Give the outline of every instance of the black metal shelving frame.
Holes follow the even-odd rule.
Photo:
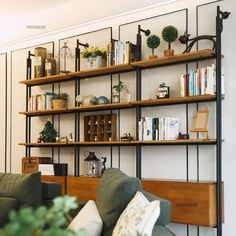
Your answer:
[[[217,6],[216,27],[216,49],[215,53],[216,69],[216,136],[216,142],[208,144],[207,145],[216,145],[216,185],[217,223],[216,229],[217,231],[217,236],[222,236],[222,228],[223,214],[222,209],[223,205],[222,203],[223,199],[222,186],[222,108],[221,85],[221,62],[222,58],[221,45],[221,36],[223,29],[223,20],[229,17],[229,12],[222,12],[219,6]],[[139,178],[143,177],[141,172],[142,168],[142,145],[161,145],[163,144],[134,143],[136,150],[136,176]],[[136,76],[136,100],[140,101],[142,97],[141,92],[142,94],[142,71],[143,69],[137,66],[135,70]],[[74,144],[75,151],[74,170],[75,176],[79,176],[80,162],[80,145]],[[80,142],[80,112],[84,111],[75,111],[75,142]],[[25,142],[30,144],[31,138],[31,115],[26,115],[26,133]],[[142,106],[138,105],[135,107],[136,111],[136,137],[138,137],[138,121],[140,120],[142,111]],[[75,50],[75,72],[80,70],[79,48],[77,41],[77,46]],[[29,51],[27,61],[27,80],[31,78],[31,58],[32,55]],[[26,111],[28,111],[28,105],[27,103],[28,99],[31,95],[31,87],[36,85],[26,85]],[[75,96],[80,94],[80,79],[74,78],[75,82]],[[137,35],[137,48],[140,50],[138,54],[141,61],[141,38],[140,31]],[[179,145],[186,145],[186,162],[188,167],[188,151],[189,145],[205,145],[197,143],[184,143]],[[33,146],[25,146],[25,153],[26,157],[30,157],[30,150]],[[186,130],[188,131],[188,103],[186,103]],[[112,164],[112,145],[105,145],[111,147],[111,166]],[[188,169],[187,167],[186,177],[186,181],[188,181]],[[111,90],[112,88],[112,74],[111,76]],[[112,28],[111,30],[111,40],[112,38]],[[195,102],[197,106],[198,110],[198,102]],[[164,145],[174,145],[168,143]],[[175,62],[174,64],[179,64],[179,62]],[[120,150],[118,150],[118,154],[120,155]],[[117,109],[109,109],[112,111]],[[119,35],[120,33],[120,27],[119,29]],[[186,64],[186,70],[188,69]],[[187,23],[188,18],[186,18]],[[120,146],[116,144],[115,146]]]

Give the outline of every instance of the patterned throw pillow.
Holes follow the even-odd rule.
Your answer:
[[[120,216],[115,227],[113,231],[112,236],[136,236],[138,233],[144,236],[151,236],[152,234],[152,230],[156,221],[159,216],[160,212],[160,202],[161,201],[157,200],[150,202],[148,200],[141,192],[137,191],[137,192],[134,197],[129,203],[125,209]]]

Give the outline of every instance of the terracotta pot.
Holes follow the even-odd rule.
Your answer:
[[[156,55],[151,55],[150,54],[149,59],[157,59],[159,57]]]
[[[172,49],[168,49],[164,50],[164,55],[165,57],[169,57],[174,55],[174,50]]]
[[[52,105],[53,109],[61,109],[66,107],[66,101],[62,99],[53,99],[52,101]]]

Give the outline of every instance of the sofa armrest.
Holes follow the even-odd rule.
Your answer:
[[[170,223],[171,215],[171,203],[168,201],[155,195],[145,191],[142,191],[142,192],[149,201],[158,200],[160,200],[160,215],[157,220],[155,224],[158,225],[166,225]]]
[[[49,182],[42,182],[42,198],[43,204],[47,206],[51,206],[52,204],[52,200],[57,197],[61,195],[61,185],[59,183]]]

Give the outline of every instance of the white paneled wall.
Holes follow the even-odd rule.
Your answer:
[[[6,115],[6,90],[7,76],[7,70],[6,72],[7,63],[6,65],[7,54],[0,54],[0,76],[1,80],[0,87],[0,101],[1,105],[0,124],[0,135],[1,139],[0,144],[0,172],[5,172],[6,164],[6,158],[5,160],[6,154],[6,129],[6,124],[7,126],[6,120],[7,116]]]
[[[10,96],[8,100],[8,107],[11,115],[10,132],[10,144],[8,148],[7,162],[10,166],[7,171],[21,172],[21,158],[24,154],[24,148],[17,144],[24,141],[25,133],[25,117],[17,113],[25,109],[25,86],[18,83],[25,78],[26,60],[28,50],[33,50],[33,46],[41,44],[52,51],[52,46],[48,41],[55,41],[55,52],[67,41],[70,48],[74,50],[77,38],[83,43],[87,42],[92,46],[106,47],[110,37],[110,27],[112,27],[112,37],[136,42],[137,26],[140,23],[143,29],[149,28],[153,34],[161,35],[162,28],[169,24],[175,25],[179,30],[179,34],[183,34],[187,28],[192,37],[196,36],[197,28],[199,34],[215,34],[215,27],[216,5],[221,5],[222,9],[232,11],[230,18],[226,20],[222,39],[224,56],[223,63],[226,81],[225,86],[226,98],[223,104],[223,133],[225,141],[223,147],[223,165],[225,188],[225,223],[223,227],[223,235],[233,235],[236,206],[231,200],[236,198],[236,188],[233,179],[236,178],[234,169],[236,162],[234,156],[235,134],[232,123],[236,120],[235,105],[235,58],[232,50],[234,46],[233,41],[236,35],[233,29],[236,29],[235,6],[234,0],[219,1],[204,5],[210,1],[204,0],[182,0],[163,6],[137,11],[126,15],[110,17],[109,20],[99,21],[84,26],[80,26],[53,34],[32,39],[11,47],[15,49],[12,53],[12,63],[8,63],[8,72],[10,83],[8,83]],[[152,147],[142,147],[142,176],[146,178],[153,178],[186,179],[186,148],[181,146],[171,147]],[[142,72],[142,99],[154,98],[158,87],[163,81],[170,85],[172,97],[178,95],[179,88],[178,79],[180,75],[185,72],[185,64],[146,70]],[[197,147],[189,147],[189,179],[197,179],[198,174],[201,180],[215,180],[215,148],[211,146],[204,146],[199,148],[199,172],[197,168]],[[92,94],[98,96],[104,95],[110,98],[110,75],[88,79],[81,80],[81,94],[86,95]],[[143,116],[171,116],[180,118],[180,128],[182,132],[186,132],[186,126],[185,105],[145,108],[141,111]],[[120,168],[128,174],[135,175],[135,147],[120,147]],[[132,108],[120,111],[120,133],[128,132],[135,136],[135,112]],[[61,136],[67,135],[74,130],[73,114],[65,114],[59,118],[55,115],[55,126],[60,132]],[[69,173],[73,175],[74,167],[74,148],[61,148],[59,154],[55,150],[55,161],[69,163]],[[95,151],[98,157],[104,156],[108,157],[107,166],[111,165],[110,152],[110,147],[84,147],[79,150],[82,158],[86,151]],[[169,227],[179,236],[197,236],[197,226],[189,226],[189,234],[187,234],[186,226],[173,224]],[[36,140],[38,134],[43,128],[48,117],[33,117],[32,122],[32,141]],[[5,104],[5,56],[0,54],[1,82],[0,93],[2,104]],[[131,99],[134,100],[136,95],[135,72],[121,74],[121,80],[129,83],[131,90]],[[61,83],[60,90],[69,94],[69,105],[74,105],[74,82]],[[208,107],[210,111],[210,137],[215,137],[215,120],[214,116],[215,104],[205,103],[199,107]],[[32,149],[32,156],[51,156],[51,149]],[[4,171],[5,165],[4,144],[3,140],[0,144],[0,171]],[[215,236],[217,230],[201,227],[199,228],[200,236]],[[112,162],[114,167],[119,167],[118,147],[113,148]],[[196,106],[189,104],[189,129],[191,129],[193,116]],[[48,85],[33,88],[33,93],[42,93],[52,88]],[[0,113],[1,129],[0,127],[1,137],[5,136],[4,112]],[[143,58],[147,59],[151,52],[147,47],[143,35]],[[183,52],[184,46],[176,41],[172,46],[177,53]],[[161,56],[167,45],[163,40],[156,53]],[[205,40],[197,45],[201,48],[211,47],[213,45]],[[81,138],[83,141],[83,116],[92,113],[82,113],[81,118]],[[73,71],[74,67],[73,60],[68,60],[68,68]],[[202,62],[198,66],[209,66],[212,61]],[[81,157],[80,170],[83,175],[83,161]],[[196,63],[191,63],[189,69],[196,68]],[[113,75],[114,84],[118,77]],[[46,19],[52,17],[45,15]],[[0,107],[4,111],[4,105]],[[135,0],[131,0],[135,5]]]

